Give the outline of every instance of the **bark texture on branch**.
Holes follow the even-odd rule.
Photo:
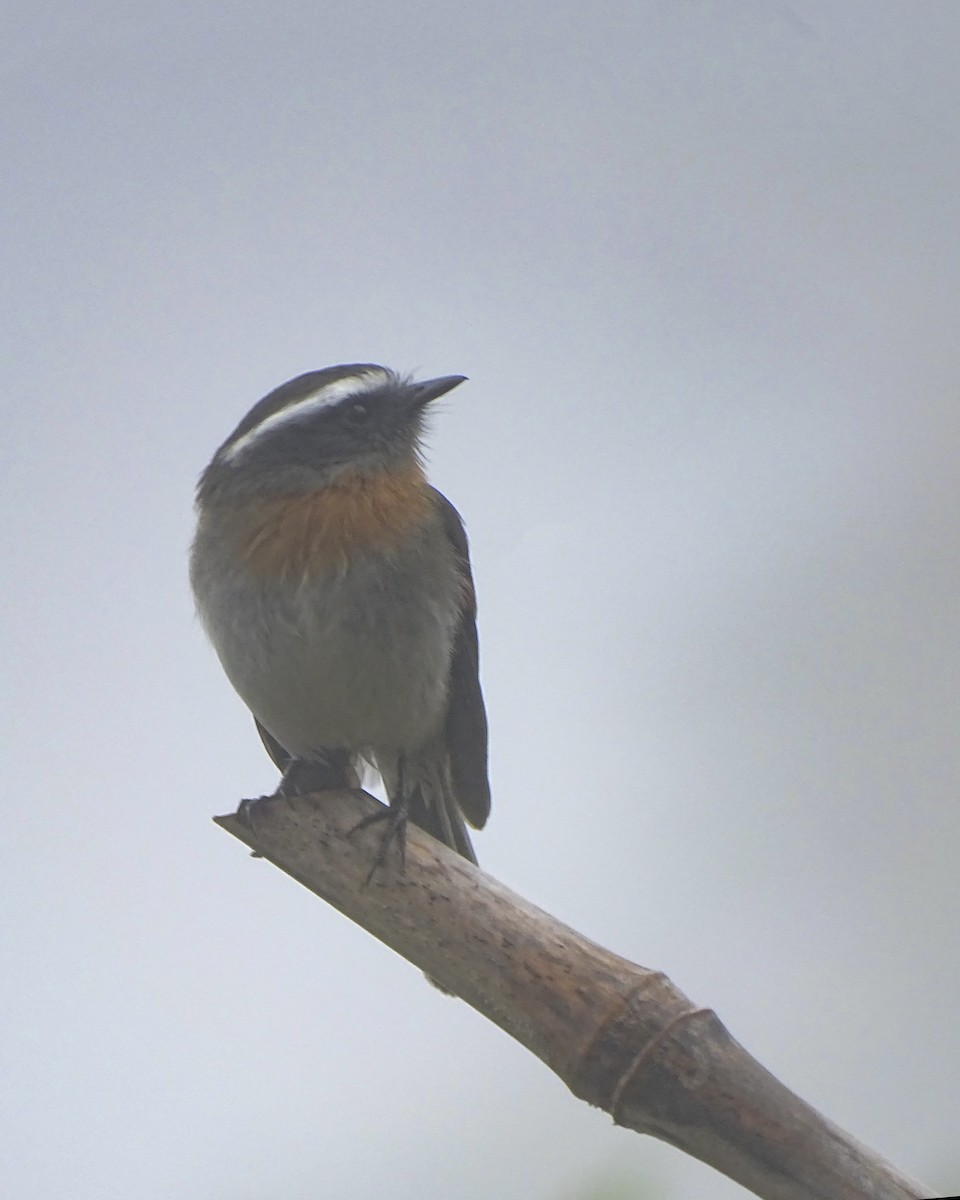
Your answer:
[[[767,1200],[929,1200],[935,1193],[909,1180],[837,1128],[782,1085],[738,1044],[711,1010],[696,1008],[662,973],[643,968],[600,947],[514,893],[416,828],[409,826],[405,869],[401,871],[395,851],[364,887],[384,834],[380,824],[350,835],[359,820],[375,810],[377,801],[362,791],[340,791],[302,797],[256,801],[241,814],[215,818],[217,823],[488,1017],[547,1064],[578,1097],[609,1112],[616,1123],[666,1141],[716,1168]]]

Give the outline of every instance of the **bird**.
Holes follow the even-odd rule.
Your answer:
[[[380,773],[389,804],[355,827],[385,818],[388,828],[370,875],[385,863],[392,841],[398,841],[402,866],[408,819],[471,862],[477,863],[467,826],[481,830],[490,812],[487,717],[480,683],[476,599],[467,536],[459,512],[427,479],[422,445],[429,406],[467,379],[457,374],[421,381],[376,364],[355,362],[309,371],[284,383],[256,402],[217,450],[200,477],[196,492],[197,526],[190,554],[190,580],[200,620],[229,681],[252,713],[263,744],[282,775],[274,796],[358,785],[366,765]]]

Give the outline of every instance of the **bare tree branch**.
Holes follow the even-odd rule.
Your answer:
[[[365,888],[384,831],[375,825],[351,836],[356,823],[378,803],[364,792],[342,791],[298,798],[258,800],[241,814],[216,818],[217,823],[469,1003],[539,1057],[580,1098],[609,1112],[617,1124],[660,1138],[697,1157],[768,1200],[919,1200],[936,1194],[907,1179],[825,1119],[776,1080],[733,1039],[712,1011],[695,1007],[662,973],[642,968],[594,944],[411,826],[404,871],[393,854]]]

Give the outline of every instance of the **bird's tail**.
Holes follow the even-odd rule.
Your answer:
[[[406,797],[409,820],[474,864],[477,861],[461,810],[455,796],[448,762],[445,755],[425,756],[405,756],[401,765],[395,760],[388,763],[377,761],[391,805],[399,802],[401,786]]]

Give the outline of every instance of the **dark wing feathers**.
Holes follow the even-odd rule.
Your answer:
[[[255,716],[256,727],[265,748],[282,775],[290,764],[291,756],[283,747],[264,727]]]
[[[446,532],[458,556],[467,591],[452,653],[448,707],[445,722],[445,742],[449,757],[451,780],[456,801],[469,823],[478,830],[484,826],[490,811],[490,795],[487,764],[487,720],[479,679],[479,657],[476,621],[476,603],[466,534],[460,517],[453,505],[436,489],[431,489]]]

